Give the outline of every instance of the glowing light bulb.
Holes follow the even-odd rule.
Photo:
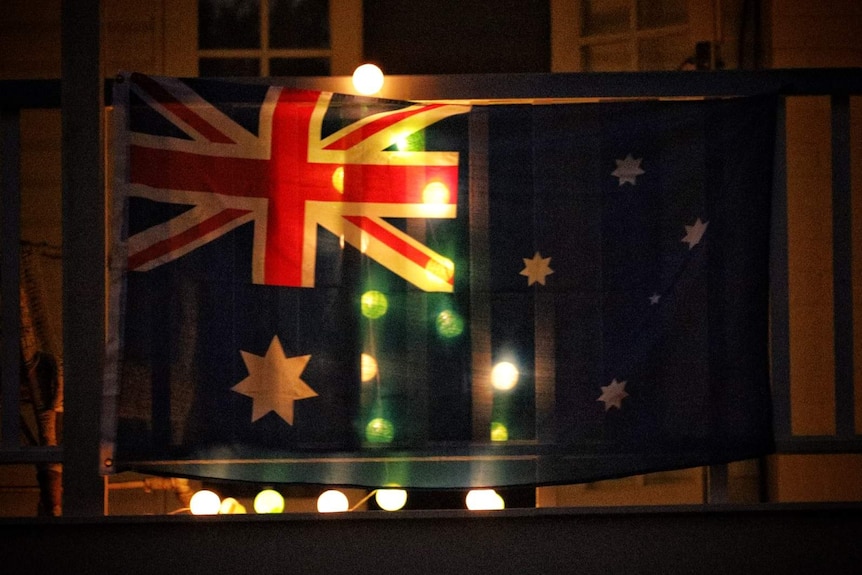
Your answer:
[[[375,501],[381,509],[388,511],[396,511],[400,509],[405,505],[407,498],[407,491],[400,489],[378,489],[375,494]]]
[[[502,391],[508,391],[515,387],[518,380],[519,372],[516,366],[509,362],[498,362],[492,369],[491,376],[492,385],[496,389]]]
[[[366,440],[372,443],[389,443],[394,439],[395,433],[395,428],[392,422],[382,417],[378,417],[373,419],[367,424],[365,432]]]
[[[509,436],[507,427],[501,422],[492,422],[491,425],[490,437],[492,441],[507,441]]]
[[[317,506],[318,512],[322,513],[343,512],[349,510],[349,503],[345,494],[337,490],[327,490],[320,495],[317,501]]]
[[[443,337],[448,338],[456,337],[462,333],[464,328],[464,319],[456,312],[448,309],[440,312],[436,319],[436,329],[438,334]]]
[[[233,497],[228,497],[221,501],[218,513],[221,514],[246,514],[246,507]]]
[[[383,85],[384,81],[384,75],[380,68],[373,64],[363,64],[356,68],[353,74],[352,79],[353,85],[357,92],[364,95],[371,95],[379,92]]]
[[[368,382],[372,380],[377,376],[378,370],[378,364],[375,358],[368,354],[363,353],[361,356],[361,362],[360,373],[362,382]]]
[[[396,138],[395,142],[395,146],[398,151],[404,151],[408,150],[410,145],[408,135],[401,135]]]
[[[447,282],[454,276],[454,265],[449,259],[430,259],[425,266],[426,275],[431,279]]]
[[[441,182],[437,181],[432,181],[425,186],[422,193],[423,202],[427,204],[445,204],[449,202],[450,196],[449,188]]]
[[[477,490],[471,490],[466,497],[466,505],[469,510],[500,510],[505,508],[505,503],[501,496],[492,489],[481,489]]]
[[[212,491],[208,490],[200,490],[193,494],[190,501],[190,510],[193,515],[213,515],[218,514],[221,503],[220,497]]]
[[[375,290],[371,290],[362,294],[361,299],[361,311],[363,315],[370,319],[377,319],[383,316],[386,312],[388,308],[388,301],[385,295],[381,292]]]
[[[332,185],[339,193],[343,193],[344,189],[344,169],[342,166],[338,166],[333,172],[331,177]]]
[[[264,489],[258,493],[255,497],[253,505],[256,513],[260,514],[281,513],[284,509],[284,498],[278,491],[271,489]]]

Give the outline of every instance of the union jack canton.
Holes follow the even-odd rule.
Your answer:
[[[458,178],[458,152],[403,150],[400,141],[445,118],[470,111],[468,106],[439,103],[411,104],[364,116],[330,134],[323,133],[324,118],[333,101],[332,93],[269,87],[259,108],[256,134],[180,80],[134,74],[129,76],[130,92],[172,126],[173,135],[146,133],[131,127],[129,155],[129,196],[189,207],[181,213],[128,237],[128,270],[147,271],[175,260],[245,224],[254,223],[251,283],[298,287],[314,287],[318,226],[323,228],[421,290],[439,292],[453,292],[454,263],[388,222],[384,218],[456,218]]]

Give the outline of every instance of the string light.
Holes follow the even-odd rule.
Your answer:
[[[323,513],[344,512],[349,510],[349,503],[345,494],[337,490],[326,490],[318,497],[317,504],[318,512]]]
[[[387,511],[397,511],[405,506],[407,499],[407,492],[402,489],[385,488],[376,490],[375,495],[375,501],[380,508]]]
[[[375,290],[371,290],[362,294],[360,302],[361,304],[361,311],[364,316],[370,319],[377,319],[383,316],[386,312],[388,308],[388,301],[385,295],[381,292]]]
[[[228,497],[221,501],[218,512],[220,514],[245,514],[246,510],[245,506],[241,504],[238,500],[232,497]]]
[[[384,82],[384,76],[382,71],[378,66],[368,63],[358,66],[355,70],[352,77],[352,83],[357,92],[364,95],[373,95],[380,91]]]
[[[509,437],[507,427],[503,423],[495,421],[491,423],[490,437],[492,441],[507,441]]]
[[[367,424],[365,432],[366,440],[372,443],[389,443],[394,439],[395,433],[395,428],[391,421],[382,417],[376,417]]]
[[[253,505],[255,512],[259,514],[275,514],[283,512],[284,508],[284,498],[278,491],[271,489],[264,489],[258,493],[255,497]]]
[[[440,312],[436,319],[436,328],[437,332],[441,337],[448,338],[456,337],[462,333],[464,328],[464,319],[456,312],[448,309]]]
[[[504,361],[498,363],[492,368],[491,377],[492,384],[495,389],[502,391],[508,391],[516,386],[519,376],[519,371],[515,365],[509,362]]]
[[[218,514],[221,504],[221,499],[215,492],[208,490],[200,490],[192,495],[189,506],[190,512],[194,515],[213,515]]]
[[[378,370],[378,364],[375,358],[371,354],[361,353],[361,359],[360,374],[362,382],[368,382],[373,380],[377,376]]]
[[[333,186],[339,193],[343,193],[344,189],[344,166],[339,166],[334,170],[332,175],[331,180]]]
[[[465,501],[468,509],[473,511],[482,510],[500,510],[505,508],[505,503],[502,497],[493,489],[480,489],[476,490],[471,490],[467,495]]]
[[[432,181],[424,187],[422,194],[423,203],[430,204],[446,204],[449,202],[450,194],[449,188],[443,183],[439,181]]]
[[[441,280],[447,282],[454,276],[454,263],[449,260],[444,258],[438,259],[429,259],[425,266],[425,271],[428,278],[434,280]]]

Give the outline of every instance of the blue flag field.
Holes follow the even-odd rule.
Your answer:
[[[110,326],[102,440],[106,474],[122,470],[267,483],[456,488],[574,483],[758,457],[773,450],[768,358],[768,258],[776,97],[766,96],[709,100],[477,105],[404,102],[213,80],[184,80],[129,74],[117,84]]]

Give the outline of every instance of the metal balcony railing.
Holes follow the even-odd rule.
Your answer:
[[[861,417],[854,397],[861,384],[854,381],[854,355],[859,346],[854,340],[854,283],[862,280],[853,276],[853,248],[862,246],[859,236],[854,239],[851,180],[851,98],[862,96],[862,69],[797,70],[647,73],[440,76],[388,78],[382,97],[422,100],[478,100],[608,98],[723,97],[771,92],[781,95],[776,145],[771,264],[771,352],[775,431],[779,453],[839,453],[862,452]],[[802,96],[828,97],[831,107],[831,124],[823,127],[831,136],[832,247],[832,277],[834,309],[830,320],[834,331],[834,434],[825,435],[795,435],[792,426],[793,404],[790,376],[790,311],[788,250],[786,100]],[[0,209],[3,223],[0,262],[0,316],[2,323],[0,409],[0,463],[63,462],[71,450],[60,447],[26,447],[21,445],[19,373],[20,155],[21,110],[33,108],[62,108],[60,80],[0,81]],[[282,85],[337,91],[348,91],[347,78],[266,78]],[[92,309],[66,316],[69,298],[64,297],[65,333],[74,333],[81,316],[104,325],[104,306],[92,305]],[[74,437],[98,437],[99,418],[92,413],[66,420],[73,426],[93,426],[86,429],[66,429]],[[95,353],[104,349],[104,342],[66,337],[64,351]],[[104,234],[95,226],[89,236],[78,240],[104,248]],[[67,386],[67,410],[82,408],[74,398],[81,386]],[[86,257],[64,249],[64,271]],[[72,155],[64,154],[63,171],[69,170]],[[74,104],[61,109],[63,114],[75,114]],[[64,201],[64,226],[71,216]],[[104,189],[98,179],[90,183]],[[67,371],[67,380],[77,374]]]

